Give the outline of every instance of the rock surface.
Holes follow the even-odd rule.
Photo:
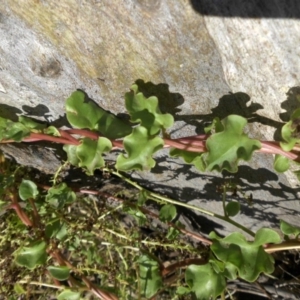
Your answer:
[[[60,2],[48,0],[32,0],[24,1],[4,0],[0,4],[0,116],[15,119],[17,114],[32,116],[48,122],[54,121],[57,126],[66,125],[64,114],[64,101],[75,89],[82,89],[102,107],[115,113],[124,113],[123,95],[135,80],[146,95],[155,95],[159,97],[162,110],[174,114],[176,123],[171,133],[172,137],[185,136],[203,132],[204,126],[216,116],[223,117],[233,113],[247,117],[250,123],[248,129],[252,136],[261,139],[272,139],[275,130],[279,129],[287,114],[294,107],[300,78],[299,50],[300,35],[299,6],[276,1],[245,1],[239,6],[227,1],[152,0],[101,1],[67,0]],[[300,226],[297,189],[293,176],[277,175],[272,169],[272,158],[256,154],[251,164],[241,166],[240,171],[228,178],[237,182],[245,193],[253,193],[253,207],[249,208],[246,202],[242,202],[242,213],[237,219],[254,230],[264,226],[278,226],[278,219],[282,218]],[[201,174],[191,167],[167,158],[166,153],[162,152],[157,155],[158,164],[153,173],[133,173],[136,178],[154,189],[171,195],[175,198],[220,212],[221,207],[220,196],[215,190],[229,175]],[[31,145],[26,154],[20,155],[12,146],[5,146],[6,150],[20,162],[30,164],[48,172],[54,172],[60,162],[52,149],[44,150],[39,146]],[[209,232],[212,224],[202,217],[186,211],[186,215],[194,227],[200,226],[200,231]],[[228,232],[233,228],[226,225],[220,232]]]

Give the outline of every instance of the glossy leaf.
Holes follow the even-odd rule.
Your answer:
[[[189,164],[193,164],[197,169],[201,171],[205,171],[206,166],[204,161],[203,158],[203,153],[191,152],[175,148],[172,148],[170,151],[170,156],[173,157],[179,157],[183,158],[184,161]]]
[[[278,155],[275,155],[274,164],[273,166],[276,171],[280,173],[284,172],[288,170],[290,165],[289,159],[287,157],[280,155],[276,154]]]
[[[70,270],[68,267],[64,266],[49,266],[47,269],[53,278],[54,278],[60,281],[67,280],[69,278]]]
[[[300,233],[300,227],[296,226],[293,225],[283,220],[280,220],[280,230],[286,235],[293,235],[298,236]]]
[[[147,298],[150,298],[157,293],[157,292],[163,285],[163,283],[158,262],[149,256],[147,255],[141,255],[138,260],[139,271],[139,275],[140,287],[141,288],[140,293]]]
[[[223,262],[232,269],[236,269],[238,276],[247,281],[251,282],[255,281],[261,272],[271,274],[274,270],[274,260],[272,256],[264,251],[263,245],[269,243],[280,243],[280,236],[273,230],[264,228],[257,231],[254,242],[248,242],[242,234],[237,232],[231,234],[223,239],[219,237],[213,232],[209,235],[213,242],[211,249],[218,259]]]
[[[73,203],[76,199],[76,195],[65,183],[61,183],[60,185],[54,186],[49,189],[46,197],[46,201],[50,203],[53,206],[57,208],[61,208],[65,205]]]
[[[30,198],[36,199],[35,198],[38,196],[39,192],[35,183],[29,180],[25,180],[23,179],[20,185],[19,190],[19,195],[22,200],[26,200]]]
[[[240,203],[236,201],[232,201],[228,203],[227,204],[225,208],[226,213],[229,217],[233,217],[237,215],[240,211]]]
[[[93,130],[97,130],[105,136],[111,139],[121,138],[131,133],[132,129],[131,126],[121,120],[110,113],[101,108],[97,104],[92,101],[85,102],[85,94],[80,91],[76,91],[67,99],[66,104],[66,112],[67,118],[69,122],[73,127],[82,129],[87,128]]]
[[[64,289],[57,297],[58,300],[80,300],[81,293],[80,292],[76,292],[69,289]]]
[[[37,241],[39,242],[35,242],[28,246],[18,249],[16,253],[15,254],[15,261],[19,266],[23,266],[29,269],[34,269],[36,266],[41,265],[45,263],[47,259],[46,246],[46,242],[42,241]]]
[[[95,169],[101,168],[105,166],[105,162],[101,155],[105,152],[109,152],[112,147],[111,141],[101,136],[98,140],[93,140],[88,138],[84,138],[81,143],[76,149],[76,154],[79,160],[78,166],[86,168],[88,175],[93,175]]]
[[[204,265],[190,265],[187,269],[185,275],[185,279],[191,291],[195,293],[197,300],[216,299],[224,290],[226,286],[226,281],[224,277],[221,273],[216,273],[212,265],[208,263]]]
[[[149,170],[155,166],[155,162],[152,156],[155,152],[162,148],[164,144],[163,140],[157,136],[150,136],[146,128],[140,126],[135,128],[134,127],[132,134],[124,138],[123,144],[125,149],[127,153],[127,158],[124,154],[119,155],[117,159],[116,168],[123,171],[136,170]]]
[[[257,140],[251,139],[242,131],[247,123],[246,119],[240,116],[236,115],[231,115],[222,120],[222,123],[224,127],[223,131],[213,134],[207,139],[206,146],[209,152],[206,158],[207,170],[216,170],[220,172],[224,169],[230,172],[237,172],[238,168],[238,161],[242,159],[246,161],[250,160],[254,151],[260,149],[262,144]]]
[[[169,222],[173,220],[176,216],[177,214],[176,207],[174,205],[170,204],[165,204],[160,210],[159,215],[159,219],[164,222]]]
[[[135,84],[131,86],[131,91],[125,94],[125,106],[131,117],[131,122],[140,122],[141,126],[146,127],[150,135],[155,135],[162,129],[166,129],[172,126],[174,122],[173,116],[169,114],[162,114],[159,108],[158,101],[157,97],[153,96],[147,99],[142,93],[138,91],[138,86]]]

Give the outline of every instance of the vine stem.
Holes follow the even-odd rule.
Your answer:
[[[59,129],[61,136],[59,137],[47,134],[31,132],[31,134],[27,137],[23,138],[22,142],[27,142],[48,141],[63,144],[75,145],[79,145],[80,141],[71,135],[85,136],[94,140],[104,136],[96,132],[90,130],[80,129],[67,129],[65,130]],[[172,139],[164,138],[164,148],[174,147],[175,148],[191,152],[196,152],[201,153],[209,151],[206,147],[206,140],[211,136],[204,134],[202,135],[189,136],[184,138]],[[262,147],[254,152],[258,152],[270,154],[277,154],[282,155],[290,159],[296,161],[300,163],[299,146],[295,146],[291,151],[285,151],[280,147],[280,143],[275,141],[260,141]],[[124,148],[123,141],[121,140],[114,140],[110,139],[113,146],[112,150],[116,149],[120,149]],[[2,140],[0,143],[10,143],[15,142],[14,140]]]
[[[242,225],[236,222],[230,218],[229,217],[220,215],[205,209],[188,204],[177,201],[173,199],[168,198],[150,191],[144,188],[137,183],[119,173],[120,172],[113,171],[108,168],[104,168],[103,170],[115,175],[136,188],[141,191],[143,190],[147,192],[148,196],[148,198],[153,200],[156,201],[162,201],[179,206],[191,209],[216,218],[220,219],[229,223],[249,234],[250,236],[254,237],[255,233],[250,230]]]

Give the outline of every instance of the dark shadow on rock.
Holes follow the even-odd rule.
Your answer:
[[[17,122],[18,121],[18,117],[17,114],[21,114],[22,112],[21,110],[15,107],[8,105],[4,104],[0,104],[0,117],[8,119],[12,121]]]
[[[153,191],[159,192],[168,197],[187,203],[195,200],[201,208],[201,203],[207,203],[213,200],[219,202],[218,207],[221,211],[222,203],[222,195],[217,188],[227,182],[238,185],[238,190],[236,195],[228,193],[227,200],[232,200],[239,201],[241,206],[241,213],[257,222],[269,221],[275,228],[279,226],[279,215],[272,211],[279,210],[283,213],[296,216],[299,212],[297,208],[293,209],[286,206],[288,202],[298,200],[297,193],[300,192],[300,188],[292,188],[278,181],[280,180],[277,174],[265,168],[254,169],[244,165],[240,166],[237,173],[222,172],[221,177],[212,175],[202,174],[188,165],[182,164],[182,168],[180,167],[170,174],[169,171],[165,179],[153,182],[133,176],[137,182]],[[204,215],[200,215],[186,208],[179,207],[178,212],[183,216],[188,219],[193,230],[206,234],[213,230],[222,235],[222,231],[223,227],[218,223],[218,219],[212,219]],[[188,183],[192,179],[199,179],[199,189],[172,183],[172,179],[180,183],[180,178],[184,178],[184,182]],[[160,163],[168,161],[169,157],[164,159],[160,157],[158,160],[158,164],[155,168],[155,171],[160,174],[164,174],[168,170],[165,166],[159,167]],[[252,201],[247,198],[251,195],[253,195]]]
[[[159,106],[162,113],[169,113],[173,115],[176,121],[177,116],[176,114],[182,110],[178,107],[184,103],[184,99],[182,95],[178,93],[170,93],[168,84],[163,83],[157,84],[157,85],[151,82],[146,82],[146,84],[143,80],[139,79],[134,82],[137,84],[139,91],[143,93],[145,97],[147,97],[156,96],[159,100]]]
[[[296,19],[300,18],[300,8],[298,0],[289,0],[285,1],[277,0],[189,0],[194,10],[200,14],[205,15],[223,17],[230,17],[253,18],[277,18]]]
[[[286,95],[287,95],[287,99],[281,103],[281,108],[285,110],[285,112],[284,113],[280,113],[280,117],[283,122],[288,122],[290,119],[291,114],[292,116],[293,111],[300,107],[300,86],[298,86],[290,88]]]
[[[270,126],[278,130],[282,127],[283,123],[276,121],[266,117],[262,116],[257,113],[258,110],[263,109],[263,106],[257,103],[250,102],[251,99],[249,95],[242,92],[232,93],[222,96],[219,100],[218,106],[210,110],[213,112],[209,114],[197,115],[181,115],[176,118],[191,125],[196,126],[196,134],[204,134],[204,128],[210,124],[213,120],[213,119],[217,117],[221,120],[228,116],[233,114],[241,116],[247,119],[248,123],[258,123]]]
[[[48,107],[42,104],[38,104],[37,106],[33,107],[27,105],[23,105],[22,108],[25,113],[24,115],[28,116],[32,116],[41,117],[43,116],[48,123],[49,121],[49,117],[51,117],[51,115],[49,111]]]

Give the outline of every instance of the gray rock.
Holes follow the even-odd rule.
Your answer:
[[[294,105],[299,83],[300,66],[298,62],[299,52],[300,26],[295,17],[299,16],[300,10],[296,4],[290,6],[280,1],[266,1],[261,5],[256,1],[242,2],[241,6],[232,5],[232,1],[175,1],[167,0],[155,1],[137,0],[115,1],[46,1],[34,0],[23,2],[8,0],[0,2],[0,116],[16,119],[16,115],[23,114],[62,126],[67,124],[64,115],[64,101],[75,89],[82,89],[102,107],[115,113],[125,113],[123,95],[135,80],[146,95],[155,95],[159,97],[162,110],[174,114],[176,123],[171,132],[172,137],[185,136],[203,132],[204,127],[216,116],[224,117],[233,113],[240,114],[249,119],[248,133],[259,139],[272,139],[275,130],[279,130],[284,118]],[[247,202],[242,202],[242,214],[236,219],[254,230],[264,226],[277,227],[280,217],[300,226],[297,182],[294,177],[275,174],[272,168],[272,157],[257,154],[251,163],[242,165],[239,172],[229,178],[237,182],[245,193],[253,193],[253,208],[248,207]],[[217,212],[221,210],[221,197],[216,192],[217,186],[228,179],[229,174],[202,174],[178,160],[169,159],[163,150],[157,156],[158,164],[152,173],[134,172],[133,176],[143,184],[173,197]],[[32,165],[46,172],[53,172],[60,162],[52,148],[45,153],[40,146],[31,145],[25,155],[18,154],[17,150],[6,144],[5,149],[20,162]],[[184,211],[193,226],[200,226],[201,232],[208,232],[214,224],[192,212]],[[224,233],[231,231],[231,226],[220,227],[219,232]]]

